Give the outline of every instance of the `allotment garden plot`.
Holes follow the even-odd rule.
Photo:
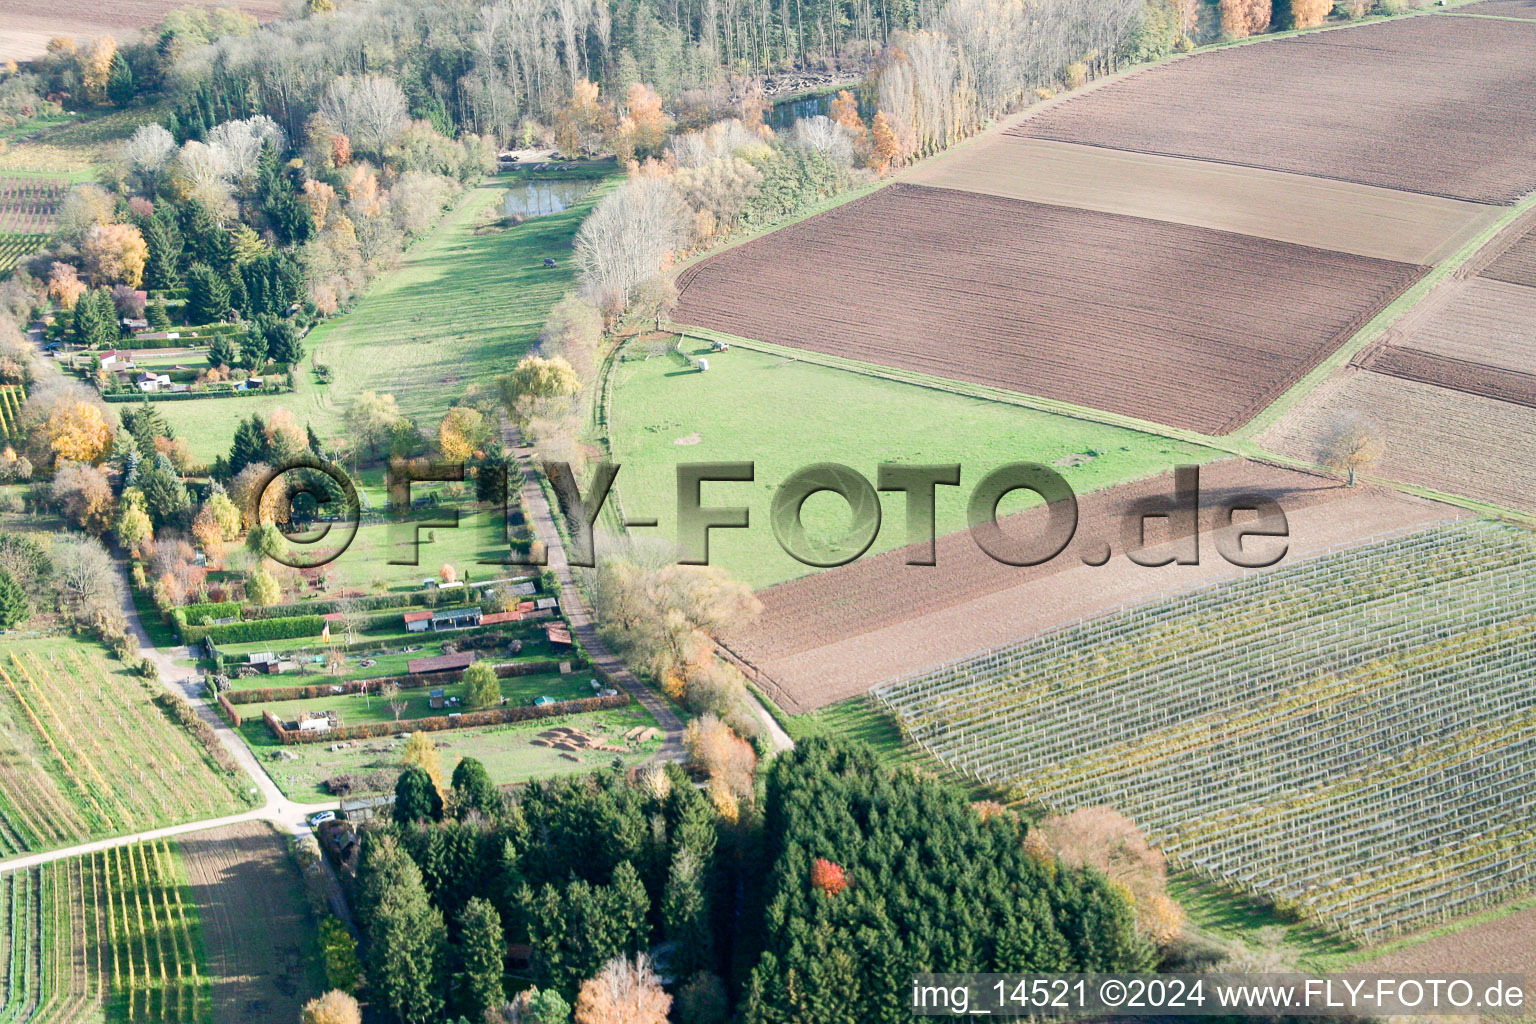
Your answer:
[[[1273,169],[1487,203],[1509,204],[1536,187],[1536,23],[1438,15],[1412,18],[1221,49],[1136,72],[1122,81],[1049,108],[1012,129],[1019,136]]]
[[[1529,811],[1536,789],[1529,767],[1536,752],[1536,638],[1536,542],[1526,531],[1476,521],[1422,531],[1148,605],[1020,642],[877,690],[914,739],[958,769],[983,779],[1017,785],[1039,802],[1058,811],[1107,803],[1129,815],[1181,865],[1289,906],[1369,943],[1506,900],[1536,885],[1535,830]]]
[[[0,854],[45,850],[97,837],[136,832],[180,822],[237,813],[245,808],[234,792],[233,780],[215,767],[198,743],[156,706],[145,681],[118,671],[99,654],[82,644],[56,642],[13,642],[0,651]]]
[[[1423,274],[1423,268],[1198,227],[937,189],[895,184],[872,195],[725,252],[684,272],[675,320],[729,334],[1013,390],[1209,433],[1226,433],[1248,420]]]

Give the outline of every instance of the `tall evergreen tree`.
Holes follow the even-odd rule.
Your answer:
[[[110,67],[106,90],[107,98],[115,107],[126,107],[132,104],[135,95],[134,78],[131,67],[120,51],[114,57]]]
[[[210,324],[226,320],[231,308],[229,285],[221,273],[205,262],[192,263],[187,273],[188,303],[187,309],[190,322],[196,325]]]
[[[182,251],[180,234],[173,221],[158,214],[148,220],[144,234],[148,252],[144,280],[147,288],[157,290],[171,289],[181,287],[180,263]]]
[[[227,273],[233,267],[233,247],[231,239],[210,210],[201,203],[192,200],[183,207],[181,222],[182,247],[187,264],[202,263],[222,273]]]
[[[506,998],[503,980],[504,969],[505,943],[500,916],[491,902],[477,897],[469,900],[459,917],[458,968],[456,980],[456,1006],[459,1013],[475,1021],[484,1019],[487,1009],[500,1007]]]
[[[249,465],[260,463],[271,463],[273,459],[272,447],[266,435],[265,425],[258,413],[237,424],[226,471],[233,478]]]
[[[253,327],[247,331],[240,345],[240,362],[246,368],[253,371],[259,371],[268,358],[267,345],[267,339],[263,332]]]
[[[162,332],[169,331],[172,325],[165,299],[161,297],[153,300],[147,305],[147,320],[150,326],[156,331]]]
[[[115,306],[109,292],[103,287],[87,291],[78,298],[74,311],[74,325],[77,338],[82,344],[94,349],[111,348],[121,335],[117,319]]]
[[[368,976],[373,999],[400,1024],[440,1024],[445,1005],[444,984],[447,936],[442,914],[431,906],[416,865],[407,860],[399,877],[381,891],[369,924]]]
[[[499,816],[502,806],[502,794],[491,780],[483,764],[475,758],[465,757],[455,766],[451,783],[456,812],[461,818],[471,812],[477,812],[489,818]]]
[[[430,775],[420,765],[410,765],[401,773],[396,782],[393,815],[395,822],[402,824],[411,824],[422,821],[440,821],[443,813],[443,804]]]
[[[137,487],[144,497],[145,507],[156,529],[171,528],[183,528],[190,524],[191,510],[191,499],[187,488],[174,471],[168,470],[158,459],[141,465],[136,482]]]
[[[674,855],[662,899],[662,918],[665,937],[676,945],[669,965],[673,973],[681,978],[713,967],[713,946],[709,904],[704,884],[703,867],[695,853],[683,846]]]
[[[25,622],[30,617],[32,609],[30,602],[23,588],[7,570],[0,568],[0,631],[13,629]]]
[[[206,357],[209,364],[215,368],[234,365],[237,360],[237,356],[234,343],[228,335],[222,333],[214,336],[210,341]]]

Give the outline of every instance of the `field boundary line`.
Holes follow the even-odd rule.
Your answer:
[[[954,380],[738,336],[713,329],[672,325],[674,331],[705,340],[717,340],[751,350],[792,360],[981,400],[1025,408],[1087,422],[1093,422],[1239,455],[1248,453],[1231,443],[1231,435],[1209,435],[1084,406],[983,385]]]
[[[1457,273],[1536,206],[1536,191],[1511,206],[1454,254],[1434,267],[1372,318],[1331,355],[1316,366],[1244,425],[1225,437],[1240,450],[1265,451],[1257,438],[1295,408],[1300,402],[1345,367],[1362,351],[1424,303],[1444,285],[1463,280]]]

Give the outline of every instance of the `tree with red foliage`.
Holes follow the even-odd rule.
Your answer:
[[[845,870],[839,865],[824,858],[817,858],[813,863],[810,874],[812,885],[830,896],[837,896],[849,886]]]

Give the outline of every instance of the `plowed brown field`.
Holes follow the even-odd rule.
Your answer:
[[[1359,964],[1351,969],[1386,974],[1438,975],[1472,971],[1484,973],[1523,974],[1527,979],[1527,1007],[1536,1001],[1536,908],[1527,908],[1495,920],[1470,926]],[[1530,1021],[1532,1015],[1526,1014],[1513,1020]]]
[[[1528,19],[1536,19],[1536,0],[1484,0],[1458,9],[1455,13],[1472,15]]]
[[[1163,592],[1239,572],[1218,555],[1215,545],[1216,509],[1240,495],[1262,493],[1279,503],[1287,516],[1290,539],[1284,565],[1321,550],[1416,524],[1460,516],[1459,510],[1383,490],[1344,487],[1335,479],[1234,459],[1202,468],[1201,565],[1150,567],[1134,564],[1123,556],[1121,525],[1132,507],[1147,496],[1172,494],[1172,476],[1164,475],[1079,498],[1079,541],[1107,541],[1117,554],[1104,566],[1084,565],[1080,542],[1046,565],[1018,568],[991,560],[964,531],[938,540],[935,566],[906,566],[906,550],[897,550],[760,591],[765,610],[751,628],[727,637],[727,646],[762,672],[764,689],[791,712],[803,712],[860,694],[878,683],[1125,604],[1151,600]],[[1037,536],[1045,510],[1038,507],[1004,521],[1004,529],[1013,536]],[[1173,538],[1167,524],[1148,526],[1148,542],[1160,546]],[[1278,543],[1254,538],[1247,546]]]
[[[1324,384],[1272,427],[1260,439],[1267,449],[1313,462],[1321,457],[1322,443],[1343,416],[1355,417],[1369,425],[1383,447],[1380,460],[1372,471],[1387,478],[1502,505],[1525,513],[1536,513],[1536,492],[1530,484],[1536,477],[1536,409],[1434,385],[1367,371],[1351,371]]]
[[[1024,392],[1214,434],[1235,430],[1331,352],[1425,271],[1419,267],[1180,224],[899,184],[715,256],[683,272],[674,320],[735,335]]]
[[[156,23],[173,9],[189,5],[176,0],[6,0],[0,19],[0,59],[26,60],[41,56],[49,37],[59,35],[72,36],[79,40],[110,34],[124,43],[138,30]],[[275,18],[282,12],[284,0],[223,0],[206,6],[236,7],[263,20]]]
[[[1444,295],[1426,300],[1423,316],[1415,309],[1410,326],[1404,331],[1398,344],[1430,354],[1528,374],[1536,374],[1536,289],[1480,278],[1464,282],[1446,282]]]
[[[1011,129],[1015,135],[1288,171],[1481,202],[1510,203],[1536,187],[1536,28],[1511,21],[1465,17],[1424,16],[1227,48],[1156,66],[1051,108]]]
[[[1482,271],[1482,277],[1536,289],[1536,225],[1528,229]]]
[[[303,883],[279,835],[265,822],[251,822],[178,839],[198,911],[212,988],[214,1020],[262,1024],[290,1024],[298,1019],[303,1002],[319,994],[309,982],[306,934],[311,928]]]
[[[901,179],[911,183],[1200,226],[1400,262],[1433,265],[1453,253],[1501,214],[1499,207],[1297,174],[991,133],[912,168]]]
[[[1394,346],[1379,350],[1363,366],[1374,372],[1435,385],[1507,402],[1536,407],[1536,375],[1488,366],[1479,362],[1444,357],[1411,348]]]

